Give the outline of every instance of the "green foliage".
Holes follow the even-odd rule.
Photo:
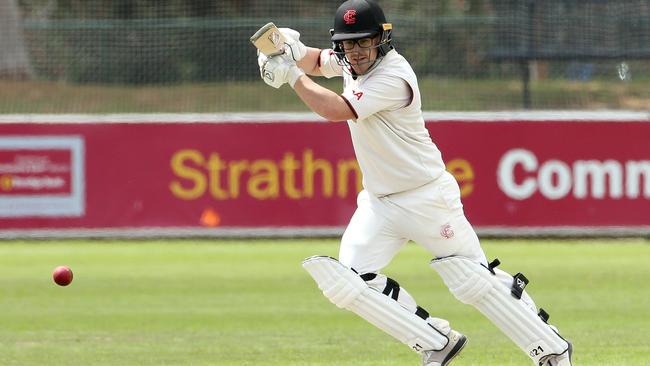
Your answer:
[[[238,112],[310,112],[289,86],[285,86],[277,90],[272,89],[259,79],[254,66],[250,76],[256,80],[248,82],[230,82],[183,84],[159,86],[83,85],[55,82],[0,82],[0,113],[10,114],[49,113],[211,113]],[[629,82],[610,80],[587,81],[539,80],[531,84],[533,107],[537,109],[595,109],[600,108],[645,110],[650,103],[650,91],[647,80],[635,79]],[[419,83],[424,111],[487,111],[520,109],[522,105],[522,81],[515,79],[480,79],[420,78]],[[342,91],[341,79],[321,79],[317,82],[338,93]]]

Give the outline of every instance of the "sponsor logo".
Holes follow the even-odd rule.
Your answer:
[[[8,150],[0,151],[0,193],[28,194],[37,192],[44,193],[69,193],[71,188],[70,181],[72,168],[70,162],[70,150],[49,149],[37,150],[22,149],[20,150]]]
[[[526,284],[524,281],[518,278],[516,278],[516,283],[517,287],[523,290],[525,288]]]
[[[279,46],[280,40],[281,38],[279,33],[277,32],[271,32],[268,37],[269,41],[275,46]]]
[[[30,190],[34,191],[49,190],[58,190],[64,188],[66,185],[66,180],[61,177],[52,177],[46,176],[40,177],[34,176],[20,177],[5,175],[0,177],[0,190],[6,192],[14,190]]]
[[[579,160],[568,162],[556,159],[540,162],[534,152],[524,149],[511,149],[504,154],[498,165],[497,172],[499,189],[510,198],[517,200],[525,200],[538,193],[550,200],[557,200],[569,197],[581,200],[590,199],[650,199],[650,160],[639,160],[619,161],[611,159],[603,160]]]
[[[357,98],[355,99],[360,100],[362,98],[363,94],[363,92],[357,92],[353,91],[352,94]]]
[[[343,16],[344,22],[349,25],[355,24],[356,22],[356,10],[352,9],[348,10],[347,10]]]
[[[11,217],[78,217],[84,215],[85,209],[84,140],[79,136],[1,136],[0,141],[0,218]]]
[[[337,198],[355,197],[362,188],[362,175],[356,159],[343,159],[332,161],[319,156],[310,148],[296,154],[291,151],[285,152],[280,160],[262,159],[227,159],[216,151],[205,153],[192,149],[181,149],[172,155],[170,164],[174,178],[169,184],[169,188],[174,197],[183,200],[194,200],[209,197],[218,201],[233,200],[248,197],[257,200],[272,200],[287,198],[294,200],[311,199],[315,197]],[[207,222],[213,222],[210,218]]]
[[[274,81],[274,73],[270,71],[266,70],[263,71],[264,77],[266,79],[267,79],[272,82]]]

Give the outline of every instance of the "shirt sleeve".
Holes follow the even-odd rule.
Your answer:
[[[320,53],[318,60],[318,66],[320,71],[323,76],[327,78],[331,78],[337,76],[342,76],[343,71],[342,67],[338,62],[336,58],[337,57],[332,49],[323,49]]]
[[[369,78],[361,85],[355,88],[347,88],[342,95],[353,110],[358,120],[362,120],[376,113],[386,110],[392,111],[409,105],[412,99],[413,94],[410,86],[405,80],[397,76],[385,75],[374,75]]]

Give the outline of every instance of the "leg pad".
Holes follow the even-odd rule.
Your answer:
[[[545,323],[531,306],[512,294],[512,285],[506,285],[499,277],[508,277],[509,284],[513,283],[513,277],[500,270],[486,268],[480,264],[463,257],[446,257],[433,260],[430,264],[440,275],[452,294],[456,296],[461,302],[474,306],[499,328],[537,364],[544,358],[553,354],[560,354],[566,351],[569,347],[568,343],[553,330],[549,325]]]
[[[337,306],[351,311],[418,352],[426,350],[441,350],[449,343],[446,335],[427,321],[401,305],[393,298],[369,286],[357,273],[343,265],[334,258],[323,256],[314,256],[303,261],[302,266],[314,279],[325,296]]]

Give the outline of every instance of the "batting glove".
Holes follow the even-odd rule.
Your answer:
[[[306,55],[307,51],[307,47],[299,40],[300,36],[299,32],[290,28],[279,28],[280,32],[281,32],[285,39],[285,52],[290,54],[293,58],[294,61],[298,62]]]
[[[285,54],[280,55],[269,58],[263,54],[260,53],[258,57],[258,64],[260,67],[260,74],[265,83],[275,88],[280,88],[283,84],[288,83],[293,88],[296,82],[300,76],[304,75],[304,72],[299,68],[291,57]]]

